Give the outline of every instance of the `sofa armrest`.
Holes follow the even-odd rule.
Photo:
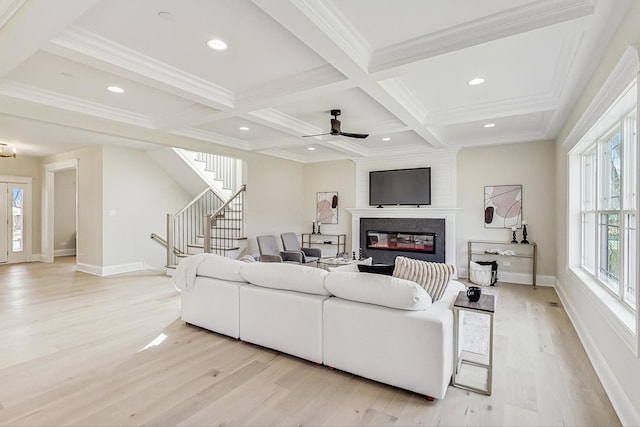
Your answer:
[[[302,248],[302,250],[306,256],[321,258],[322,256],[322,250],[319,248]]]
[[[302,264],[303,262],[303,252],[299,251],[292,251],[289,250],[285,251],[280,251],[280,254],[284,262],[296,262]]]

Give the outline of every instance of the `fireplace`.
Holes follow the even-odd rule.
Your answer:
[[[373,257],[373,263],[393,264],[397,256],[404,256],[434,262],[445,262],[446,257],[445,250],[445,220],[430,218],[361,218],[359,226],[360,230],[360,245],[363,257]]]
[[[436,234],[429,232],[425,233],[407,232],[373,231],[369,229],[366,233],[366,245],[367,249],[398,250],[412,252],[435,254],[435,244]]]

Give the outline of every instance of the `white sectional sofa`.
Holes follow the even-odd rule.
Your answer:
[[[182,319],[186,322],[219,333],[276,350],[364,377],[438,399],[444,398],[452,374],[453,362],[453,316],[451,307],[458,292],[465,289],[464,284],[451,280],[442,299],[433,303],[422,287],[410,281],[368,273],[326,271],[316,268],[284,263],[248,263],[208,254],[194,257],[185,268],[179,267],[173,280],[182,291]]]

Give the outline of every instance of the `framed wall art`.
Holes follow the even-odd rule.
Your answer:
[[[484,186],[484,224],[485,228],[505,228],[520,227],[522,218],[522,185],[500,185],[496,186]]]
[[[320,224],[338,224],[338,192],[318,192],[316,202],[316,212],[317,222]]]

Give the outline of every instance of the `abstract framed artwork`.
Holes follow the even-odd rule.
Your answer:
[[[520,227],[522,218],[522,185],[500,185],[496,186],[484,186],[484,224],[485,228],[503,228]]]
[[[338,224],[338,192],[317,192],[316,211],[317,222],[320,224]]]

